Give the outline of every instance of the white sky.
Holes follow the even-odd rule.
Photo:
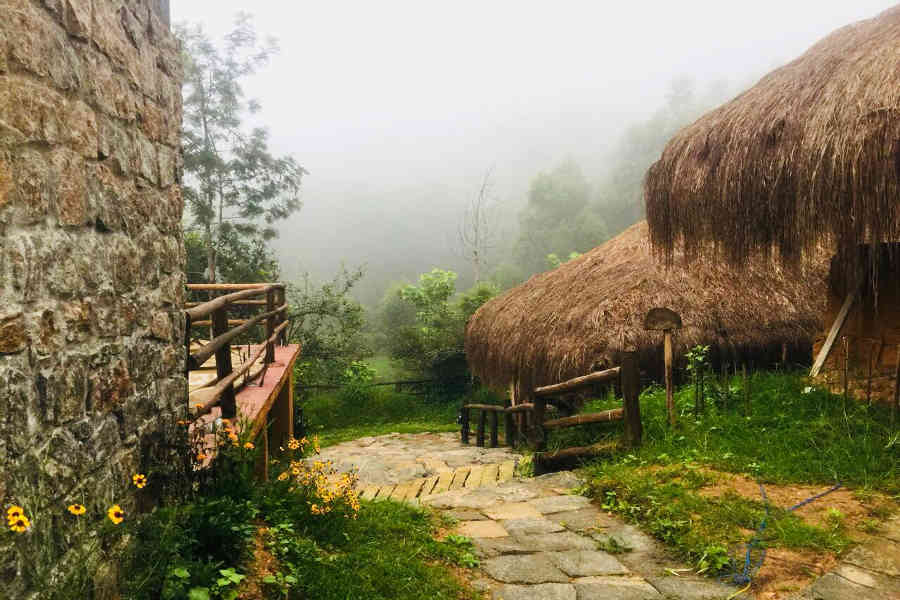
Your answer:
[[[670,80],[688,74],[702,84],[723,77],[738,86],[799,55],[815,41],[840,26],[872,16],[895,4],[895,0],[635,0],[628,2],[549,0],[405,0],[279,0],[172,0],[172,21],[201,22],[215,40],[227,32],[238,9],[252,13],[258,32],[278,38],[282,51],[260,74],[247,83],[246,92],[262,102],[261,121],[271,129],[273,147],[279,152],[293,154],[310,172],[304,191],[305,208],[283,227],[295,235],[315,237],[323,218],[356,188],[389,191],[415,184],[466,187],[489,165],[495,163],[499,186],[520,195],[536,170],[548,168],[569,154],[579,159],[587,172],[595,170],[588,162],[599,161],[629,120],[644,118],[659,106]]]

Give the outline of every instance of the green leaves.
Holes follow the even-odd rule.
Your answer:
[[[268,150],[268,131],[260,127],[246,131],[244,117],[259,110],[258,101],[244,99],[243,80],[257,71],[278,48],[273,41],[260,44],[248,15],[239,15],[232,30],[221,45],[214,44],[200,26],[178,28],[176,33],[184,50],[185,77],[183,91],[184,114],[182,140],[185,173],[184,196],[194,218],[194,225],[203,232],[203,245],[207,253],[206,276],[219,276],[233,282],[217,263],[217,254],[236,245],[235,238],[245,243],[258,245],[275,236],[273,225],[300,209],[299,190],[305,170],[290,156],[276,157]],[[266,274],[257,273],[249,276],[257,281]]]

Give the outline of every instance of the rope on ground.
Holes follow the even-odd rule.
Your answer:
[[[766,556],[766,548],[762,545],[763,532],[765,531],[770,514],[769,508],[770,504],[763,485],[758,483],[765,510],[765,514],[754,536],[747,543],[742,567],[740,571],[736,571],[721,578],[722,581],[738,586],[746,586],[735,595],[739,595],[749,587],[753,577],[761,568]],[[806,499],[788,508],[785,512],[792,512],[841,488],[842,484],[838,482],[829,489]]]

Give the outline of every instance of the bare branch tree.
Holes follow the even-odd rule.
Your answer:
[[[489,263],[490,253],[496,246],[496,240],[499,223],[499,202],[493,192],[493,185],[491,179],[493,172],[493,166],[485,172],[477,194],[473,196],[461,215],[457,231],[457,239],[458,251],[462,258],[472,265],[475,284],[480,282]]]

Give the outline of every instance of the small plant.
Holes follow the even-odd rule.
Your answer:
[[[612,535],[601,540],[597,540],[597,549],[612,554],[621,554],[630,552],[634,549]]]
[[[705,573],[714,574],[720,573],[730,566],[732,561],[724,547],[716,545],[710,545],[704,551],[697,563],[697,573],[701,574]]]
[[[291,588],[298,583],[298,579],[292,575],[279,572],[274,574],[268,575],[263,578],[263,583],[274,588],[280,596],[287,600]]]
[[[474,568],[479,566],[480,562],[474,553],[474,547],[471,539],[465,536],[450,534],[444,541],[458,551],[456,558],[456,563],[460,566],[468,568]]]

